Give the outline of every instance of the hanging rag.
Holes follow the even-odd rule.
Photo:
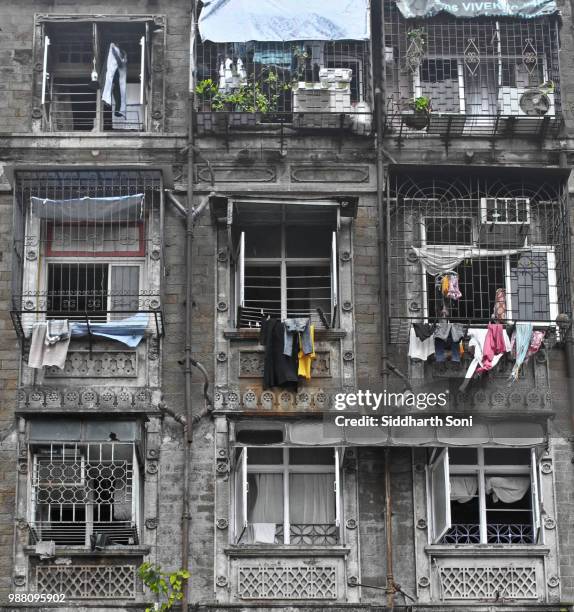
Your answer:
[[[53,559],[56,555],[56,542],[52,540],[48,540],[35,543],[35,552],[39,557],[41,559]]]
[[[468,330],[469,342],[469,349],[474,349],[474,354],[473,359],[465,375],[465,379],[471,379],[477,370],[483,363],[483,351],[487,335],[489,330],[485,328],[472,328]],[[492,369],[498,364],[504,353],[510,351],[511,347],[511,343],[505,328],[502,333],[505,349],[504,351],[494,355],[491,360],[491,365],[490,369]],[[463,384],[464,389],[467,383]]]
[[[109,47],[106,68],[105,82],[102,94],[102,100],[111,107],[112,105],[112,91],[114,89],[115,115],[126,117],[126,112],[127,102],[126,98],[127,82],[127,54],[114,43],[112,42]]]
[[[457,274],[447,274],[448,280],[448,289],[446,295],[447,298],[451,299],[456,301],[462,299],[462,294],[459,288],[459,280]]]
[[[528,360],[531,356],[539,351],[541,347],[545,337],[545,332],[541,331],[533,331],[530,343],[527,354],[526,360]]]
[[[465,331],[463,325],[458,323],[451,323],[449,320],[441,319],[437,325],[434,334],[435,338],[438,338],[442,340],[447,340],[450,334],[452,340],[455,342],[459,342],[464,336]]]
[[[462,503],[466,503],[476,496],[478,489],[478,481],[476,476],[450,476],[450,499]]]
[[[314,332],[315,330],[314,325],[310,325],[311,349],[311,353],[305,354],[304,350],[301,347],[298,353],[298,375],[308,380],[311,380],[311,372],[312,362],[316,357],[314,341]],[[300,338],[300,347],[304,346]]]
[[[434,354],[435,350],[435,345],[433,337],[429,336],[424,340],[419,339],[415,331],[414,326],[412,326],[410,330],[408,354],[410,359],[418,359],[423,361],[427,360],[429,356]]]
[[[432,324],[422,323],[413,323],[413,328],[418,339],[422,341],[426,340],[426,339],[432,337],[436,329],[436,325]]]
[[[504,321],[506,318],[507,305],[506,302],[506,290],[503,288],[497,288],[495,295],[495,301],[492,315],[494,320],[499,321]]]
[[[487,494],[492,494],[493,502],[497,503],[500,502],[509,504],[517,502],[521,500],[529,489],[531,485],[530,477],[526,476],[503,476],[499,477],[487,477],[485,481],[485,490]]]
[[[518,378],[521,366],[525,362],[531,342],[533,331],[533,326],[531,322],[518,322],[516,326],[512,341],[513,351],[516,357],[516,360],[510,376],[511,380],[516,381]]]
[[[293,350],[291,355],[284,355],[285,328],[283,323],[277,319],[269,319],[264,320],[260,332],[260,342],[265,348],[263,385],[265,390],[276,386],[283,387],[297,388],[298,378],[298,343],[297,336],[295,336],[296,340],[292,343]]]
[[[289,318],[284,321],[285,334],[284,335],[284,354],[290,356],[293,351],[293,338],[296,333],[302,334],[301,338],[303,342],[301,346],[304,354],[308,355],[313,351],[310,330],[310,318]]]
[[[28,366],[32,368],[40,369],[45,366],[55,366],[61,369],[65,368],[65,363],[69,347],[71,335],[69,329],[69,325],[67,320],[53,320],[35,323],[33,328],[28,362]]]
[[[276,523],[252,523],[253,537],[253,543],[262,543],[273,544],[275,541]]]
[[[441,291],[442,295],[446,297],[448,293],[449,289],[449,277],[448,275],[444,275],[441,280]]]
[[[497,323],[498,324],[488,324],[487,332],[482,351],[482,362],[480,366],[476,371],[477,373],[481,373],[492,370],[493,365],[493,360],[496,355],[502,354],[507,351],[507,347],[504,336],[504,329],[502,325]]]

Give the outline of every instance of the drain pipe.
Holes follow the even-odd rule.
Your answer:
[[[381,362],[383,389],[387,389],[390,370],[388,355],[389,336],[388,329],[388,287],[386,246],[387,234],[387,214],[384,195],[385,171],[383,158],[384,152],[382,146],[383,120],[383,98],[381,89],[377,87],[375,91],[375,108],[377,127],[377,144],[376,165],[377,187],[378,232],[379,274],[381,325],[380,339],[381,347]],[[394,605],[394,596],[395,592],[393,566],[392,510],[390,459],[391,451],[389,447],[385,447],[384,451],[385,511],[386,556],[386,607],[392,609]]]

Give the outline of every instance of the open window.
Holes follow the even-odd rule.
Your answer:
[[[340,450],[335,448],[290,448],[274,446],[236,448],[234,477],[235,541],[240,544],[285,544],[330,545],[339,544],[341,519]]]
[[[135,422],[121,421],[38,421],[30,422],[29,449],[32,462],[29,487],[30,494],[28,516],[32,542],[53,541],[59,546],[98,547],[103,548],[107,545],[138,545],[140,534],[140,468],[141,454],[139,425]]]
[[[45,129],[49,131],[99,131],[132,130],[141,131],[146,128],[151,77],[150,68],[150,23],[142,21],[133,21],[122,23],[98,21],[84,21],[60,23],[47,21],[44,26],[42,91],[41,96]]]
[[[538,471],[538,459],[535,449],[481,448],[452,448],[435,451],[427,469],[431,533],[431,542],[437,544],[539,544],[540,532],[540,507]]]
[[[257,327],[264,318],[310,317],[315,326],[334,325],[338,305],[337,272],[337,206],[284,206],[270,205],[270,207],[246,205],[235,210],[232,233],[234,278],[233,285],[237,317],[237,327]]]

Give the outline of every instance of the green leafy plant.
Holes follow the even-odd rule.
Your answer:
[[[290,85],[281,83],[278,74],[274,71],[268,69],[266,73],[262,72],[262,78],[255,82],[255,75],[250,75],[248,82],[229,93],[224,93],[218,92],[213,98],[212,109],[216,111],[226,110],[251,113],[258,112],[266,113],[276,111],[278,104],[280,93],[290,89]]]
[[[144,562],[138,569],[138,574],[144,583],[153,593],[157,595],[158,601],[153,607],[146,608],[146,612],[166,612],[170,610],[176,602],[181,601],[183,597],[185,585],[185,581],[190,577],[190,573],[186,570],[178,570],[170,573],[162,571],[159,566]]]
[[[414,41],[421,47],[425,45],[426,41],[426,31],[422,28],[415,28],[407,31],[407,37],[410,41]]]
[[[412,102],[412,107],[415,112],[430,112],[431,108],[431,99],[425,96],[421,96],[416,98]]]
[[[199,82],[198,82],[195,88],[195,93],[203,100],[210,99],[214,97],[218,93],[218,89],[215,83],[212,79],[205,79]]]

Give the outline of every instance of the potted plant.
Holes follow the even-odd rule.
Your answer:
[[[401,112],[403,121],[407,127],[417,130],[422,130],[428,127],[430,119],[431,107],[431,99],[425,96],[420,96],[408,101],[404,104]]]
[[[212,79],[205,79],[199,82],[198,82],[195,88],[195,92],[198,98],[199,104],[199,111],[204,112],[210,112],[212,109],[212,102],[218,93],[218,89],[215,83]]]
[[[408,31],[407,36],[407,40],[406,63],[409,69],[414,73],[418,71],[422,59],[426,50],[426,42],[427,38],[426,31],[422,28],[416,28]]]

